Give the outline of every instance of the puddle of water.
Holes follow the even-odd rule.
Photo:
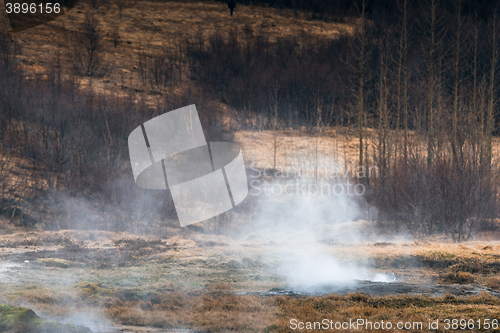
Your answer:
[[[4,263],[0,263],[0,279],[5,282],[14,280],[15,278],[11,276],[18,269],[22,268],[24,266],[22,265],[17,263],[7,262],[2,262]]]
[[[103,331],[106,333],[113,333],[117,332],[124,333],[191,333],[195,331],[193,331],[189,329],[184,328],[180,328],[174,329],[176,328],[168,329],[163,329],[148,327],[137,327],[120,325],[110,329],[109,331]],[[195,332],[200,332],[201,331],[197,331]]]
[[[471,284],[467,285],[447,285],[419,284],[409,283],[398,281],[387,282],[365,281],[358,280],[348,284],[336,285],[322,285],[306,288],[291,288],[287,287],[281,288],[274,288],[268,291],[262,292],[239,293],[242,294],[248,294],[264,296],[268,296],[285,295],[298,297],[303,296],[321,296],[331,294],[337,294],[342,295],[357,292],[373,296],[382,296],[403,294],[439,297],[445,294],[451,294],[457,296],[465,296],[476,295],[483,291],[487,292],[500,299],[500,293],[487,288]]]

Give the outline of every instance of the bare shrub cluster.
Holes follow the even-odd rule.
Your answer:
[[[143,190],[136,186],[130,171],[127,138],[131,131],[144,122],[158,115],[186,105],[195,103],[200,111],[200,118],[207,131],[208,139],[214,140],[227,138],[223,127],[208,125],[209,118],[221,112],[201,96],[193,92],[177,95],[168,95],[153,107],[142,100],[140,96],[119,97],[114,95],[105,96],[79,89],[72,80],[64,80],[56,73],[49,74],[47,79],[39,78],[27,79],[18,68],[2,68],[0,70],[0,130],[2,142],[0,173],[0,207],[2,215],[12,218],[15,214],[23,225],[30,226],[36,223],[47,229],[78,229],[95,228],[113,230],[128,230],[140,233],[150,231],[169,224],[175,225],[176,214],[168,191],[155,191]],[[5,164],[9,159],[15,163]]]
[[[190,61],[192,73],[208,94],[240,110],[238,116],[241,126],[256,129],[282,127],[314,126],[320,123],[326,124],[341,123],[348,118],[342,107],[347,103],[345,89],[336,75],[347,75],[341,60],[346,54],[347,38],[341,35],[338,39],[322,43],[316,43],[305,38],[280,38],[274,44],[265,35],[258,35],[248,41],[238,37],[238,31],[234,31],[228,36],[216,34],[204,40],[199,40],[190,44],[187,51]]]
[[[74,69],[77,74],[91,76],[99,74],[103,64],[103,48],[104,48],[102,36],[99,27],[99,21],[93,12],[88,11],[86,14],[85,19],[81,27],[80,31],[75,32],[71,42],[70,54],[69,55]]]
[[[227,137],[218,105],[222,102],[235,110],[229,120],[245,129],[311,128],[318,129],[330,125],[344,125],[355,129],[359,140],[358,166],[367,170],[374,165],[380,170],[378,178],[358,179],[368,188],[366,200],[380,211],[379,218],[390,221],[394,228],[403,227],[418,236],[444,232],[457,241],[469,239],[498,215],[498,170],[493,147],[494,137],[500,133],[498,74],[500,23],[497,5],[486,0],[482,6],[449,1],[400,1],[383,5],[360,0],[349,5],[347,12],[356,9],[357,21],[352,31],[342,32],[334,39],[313,39],[306,32],[302,36],[270,38],[245,28],[243,37],[237,29],[226,35],[216,34],[171,47],[146,45],[139,54],[139,70],[144,86],[151,91],[160,92],[187,74],[196,85],[178,94],[163,94],[154,108],[139,97],[101,96],[78,89],[75,84],[53,75],[47,80],[26,80],[16,66],[9,38],[0,36],[0,113],[1,139],[5,147],[31,164],[26,172],[40,181],[31,183],[23,196],[23,211],[50,217],[52,227],[68,228],[111,219],[121,226],[133,220],[139,229],[147,227],[152,214],[174,214],[172,206],[163,205],[159,194],[146,194],[134,187],[127,164],[126,139],[131,130],[157,114],[196,103],[209,139]],[[86,75],[98,75],[103,63],[102,40],[97,19],[89,12],[74,44],[71,55],[78,73]],[[322,1],[295,1],[281,6],[320,13],[333,3]],[[20,206],[3,193],[2,202],[9,202],[9,215]],[[369,143],[367,127],[376,132]]]
[[[320,130],[323,125],[350,125],[358,133],[358,167],[367,171],[374,165],[380,170],[379,178],[358,180],[368,188],[367,203],[378,208],[380,218],[393,221],[393,228],[403,227],[416,235],[427,235],[437,232],[445,232],[458,241],[469,239],[498,215],[496,198],[498,194],[497,163],[493,154],[493,137],[499,133],[498,87],[500,19],[496,13],[500,8],[491,2],[474,8],[461,2],[435,1],[413,2],[402,0],[383,9],[384,16],[376,16],[378,5],[362,0],[357,3],[357,23],[352,32],[342,34],[333,40],[311,40],[308,36],[272,40],[261,35],[243,39],[236,30],[227,36],[215,35],[191,44],[188,49],[192,73],[206,92],[239,110],[237,116],[241,127],[257,129],[294,128],[305,126]],[[367,128],[376,130],[372,137]]]
[[[180,68],[181,56],[178,47],[168,46],[153,46],[147,43],[139,53],[139,66],[138,66],[141,78],[144,86],[153,91],[159,91],[166,87],[169,84],[178,79],[180,75]]]
[[[478,231],[482,231],[484,227],[480,222],[492,219],[498,214],[497,187],[498,181],[497,177],[482,170],[480,165],[468,163],[461,165],[454,164],[449,158],[442,157],[429,167],[425,159],[411,155],[408,164],[400,164],[382,179],[377,179],[372,182],[370,198],[373,204],[384,208],[379,218],[392,220],[416,236],[424,237],[436,233],[448,233],[455,241],[461,241],[469,239]]]
[[[3,27],[0,27],[0,64],[4,69],[4,70],[14,66],[16,62],[16,56],[19,52],[19,48],[13,43],[11,35],[7,31],[3,31]]]

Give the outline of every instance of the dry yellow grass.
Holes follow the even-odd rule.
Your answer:
[[[230,291],[266,290],[281,284],[272,274],[259,273],[263,280],[255,281],[244,270],[225,270],[230,261],[242,262],[245,254],[258,255],[275,252],[275,246],[248,241],[236,241],[222,237],[202,235],[203,242],[214,241],[211,246],[202,247],[200,239],[181,236],[164,240],[167,246],[177,245],[174,252],[159,250],[145,257],[133,252],[132,257],[137,260],[132,267],[90,268],[72,272],[78,283],[70,287],[32,288],[27,285],[19,289],[0,282],[0,296],[12,302],[28,302],[43,313],[58,317],[69,315],[71,311],[104,311],[112,321],[126,325],[142,325],[162,327],[186,326],[209,331],[264,331],[289,331],[289,320],[293,318],[311,321],[321,319],[344,320],[361,316],[368,319],[425,321],[429,318],[460,318],[467,314],[467,318],[498,318],[499,300],[485,294],[465,299],[451,297],[433,298],[418,296],[371,297],[359,295],[312,297],[307,298],[238,296]],[[230,18],[225,3],[194,3],[141,1],[125,8],[120,21],[115,4],[97,11],[106,40],[105,58],[111,70],[104,77],[80,79],[83,85],[89,84],[103,92],[142,89],[138,78],[137,53],[146,42],[155,45],[174,43],[184,39],[194,39],[217,32],[225,34],[236,28],[243,37],[251,31],[272,36],[301,36],[307,38],[335,38],[341,29],[349,31],[349,25],[311,21],[277,9],[238,5],[235,17]],[[439,262],[455,259],[457,269],[466,269],[470,262],[485,264],[498,262],[499,241],[478,241],[460,245],[437,241],[421,243],[403,242],[378,246],[372,243],[329,247],[330,252],[346,261],[366,260],[374,263],[377,270],[395,272],[410,282],[438,281],[445,269],[424,267],[391,267],[395,261],[412,257]],[[318,134],[295,130],[277,131],[276,136],[276,168],[321,168],[356,163],[358,154],[357,131],[346,128],[330,128]],[[87,5],[82,2],[70,13],[50,23],[16,34],[14,38],[23,48],[22,63],[30,72],[42,75],[56,63],[57,53],[63,60],[63,72],[69,72],[69,63],[64,61],[69,35],[83,20]],[[23,233],[2,237],[1,256],[18,255],[28,252],[56,251],[65,247],[64,242],[58,243],[58,236],[79,240],[88,251],[116,247],[114,241],[125,238],[138,238],[134,235],[97,232],[91,238],[89,232],[62,231],[57,233]],[[235,139],[242,147],[244,157],[260,168],[272,168],[274,164],[274,149],[275,133],[268,131],[259,132],[241,131],[235,134]],[[458,270],[457,274],[470,274],[476,283],[498,290],[500,280],[488,272],[469,273]],[[369,155],[375,150],[375,131],[367,129]],[[120,43],[116,49],[112,46],[111,33],[116,25],[120,31]],[[131,276],[141,282],[128,289],[121,284]],[[64,267],[49,267],[56,272],[62,274]],[[189,83],[189,78],[183,78],[177,88]],[[39,273],[41,278],[48,269],[41,266]],[[226,284],[210,284],[215,280],[224,280]],[[102,281],[106,283],[87,282],[87,278]],[[207,289],[200,286],[209,282]]]
[[[386,325],[389,321],[395,330],[398,322],[410,323],[410,329],[395,331],[414,332],[422,332],[431,331],[427,325],[429,320],[439,320],[439,328],[431,332],[449,332],[449,329],[445,329],[445,319],[463,319],[468,320],[472,319],[476,321],[476,328],[471,331],[477,331],[477,319],[497,319],[499,315],[498,307],[500,302],[496,297],[484,293],[477,296],[466,298],[458,298],[448,295],[438,298],[415,296],[379,297],[371,297],[359,294],[353,294],[345,296],[338,296],[310,297],[303,299],[298,299],[287,297],[278,297],[277,301],[282,313],[275,327],[278,332],[291,332],[290,319],[296,319],[303,322],[320,322],[325,319],[340,323],[351,320],[363,319],[372,323],[384,321]],[[344,332],[375,331],[363,325],[358,329],[347,328]],[[323,331],[318,329],[311,329],[306,332],[318,332]],[[422,323],[422,327],[413,326],[413,323]]]
[[[35,279],[20,285],[6,281],[0,282],[0,299],[11,304],[28,304],[40,314],[58,319],[66,318],[76,313],[97,313],[118,325],[132,326],[129,331],[134,332],[134,326],[165,328],[184,327],[206,331],[241,331],[260,332],[265,331],[290,332],[289,321],[294,318],[304,321],[327,319],[336,321],[363,318],[374,321],[382,319],[386,321],[425,321],[429,318],[439,319],[450,318],[498,318],[499,300],[486,294],[464,298],[449,296],[437,297],[402,295],[398,296],[376,297],[360,295],[332,295],[317,297],[265,297],[237,294],[246,291],[266,291],[273,287],[283,286],[286,282],[277,278],[271,257],[274,252],[284,250],[280,245],[256,240],[235,240],[222,236],[180,233],[167,239],[155,237],[140,237],[126,233],[86,231],[61,231],[57,232],[34,232],[0,236],[0,256],[6,261],[15,260],[22,263],[26,255],[52,260],[70,255],[73,262],[85,263],[85,268],[38,264],[34,260],[28,265],[37,265]],[[435,282],[454,282],[458,278],[472,278],[476,284],[498,290],[500,281],[492,272],[498,265],[499,241],[475,241],[464,244],[447,243],[438,239],[430,242],[374,242],[325,245],[323,250],[341,261],[371,263],[375,271],[385,273],[394,272],[406,282],[422,283]],[[114,255],[129,253],[134,262],[132,266],[121,267],[119,263],[103,268],[86,258],[99,255],[100,251]],[[252,260],[266,264],[245,265]],[[81,245],[77,248],[68,247],[68,242]],[[445,273],[456,273],[453,277],[439,276]],[[253,279],[257,273],[262,280]],[[308,244],[295,244],[298,248]]]
[[[108,6],[101,6],[96,12],[105,41],[105,57],[106,66],[109,70],[103,78],[79,78],[83,86],[91,85],[95,89],[104,93],[112,92],[119,93],[124,89],[132,91],[143,89],[139,79],[138,64],[138,52],[148,43],[153,46],[172,45],[188,39],[193,40],[216,33],[224,35],[235,30],[241,38],[248,38],[252,34],[264,34],[272,40],[279,36],[296,36],[308,39],[327,39],[334,38],[342,31],[351,31],[351,24],[330,23],[307,19],[304,15],[295,16],[293,12],[270,8],[238,4],[235,15],[231,17],[225,3],[215,2],[192,2],[170,1],[165,2],[145,1],[131,1],[126,3],[120,20],[118,7],[111,1]],[[69,43],[71,39],[71,33],[79,29],[87,11],[92,10],[83,0],[73,10],[51,22],[14,34],[14,39],[22,49],[21,61],[24,67],[31,73],[42,75],[58,64],[57,59],[61,58],[62,74],[70,74],[70,64],[67,60]],[[112,33],[116,26],[119,30],[119,47],[113,48]],[[1,12],[0,19],[5,27],[6,16]],[[177,82],[175,86],[182,86],[184,82]]]
[[[239,131],[235,133],[235,140],[241,147],[245,159],[250,162],[257,168],[270,169],[274,168],[275,139],[276,141],[276,170],[303,169],[311,172],[317,166],[322,171],[333,171],[337,168],[347,168],[352,169],[359,153],[359,140],[355,131],[346,127],[333,127],[317,133],[304,130],[258,131]],[[370,151],[375,148],[374,139],[374,130],[366,129]]]
[[[359,138],[357,129],[346,127],[337,126],[326,128],[319,132],[302,129],[293,130],[263,131],[236,131],[234,140],[241,146],[244,158],[258,168],[271,170],[274,166],[274,154],[276,146],[276,170],[296,170],[303,169],[313,173],[316,167],[322,172],[331,172],[340,169],[349,170],[348,175],[352,178],[353,172],[357,172],[357,165],[359,158]],[[378,135],[376,130],[371,128],[364,128],[364,139],[367,148],[365,152],[369,160],[369,168],[375,166],[373,160],[377,153],[378,141]],[[425,140],[419,139],[414,131],[408,131],[413,149],[420,149],[414,153],[425,158],[426,154]],[[500,148],[500,138],[493,138],[493,159],[497,164]],[[396,131],[390,131],[389,135],[394,139],[396,135]],[[398,138],[403,138],[401,130]]]
[[[51,314],[52,317],[61,318],[75,311],[91,313],[96,311],[96,301],[103,307],[108,318],[121,325],[127,325],[130,332],[140,332],[133,329],[141,326],[163,328],[187,327],[196,331],[217,332],[241,331],[256,332],[292,332],[292,319],[303,322],[321,322],[325,319],[334,323],[354,321],[361,319],[372,322],[391,322],[395,327],[399,322],[422,323],[422,328],[405,330],[409,332],[418,332],[427,331],[428,320],[439,321],[439,328],[436,332],[444,332],[445,319],[472,320],[477,324],[478,319],[498,319],[500,300],[486,293],[468,297],[455,297],[450,295],[434,298],[430,297],[402,295],[398,296],[372,297],[356,293],[347,295],[332,295],[317,297],[290,297],[286,296],[268,297],[233,295],[229,285],[217,284],[209,287],[202,293],[171,292],[163,293],[152,293],[145,299],[138,299],[132,294],[117,294],[112,297],[94,301],[94,307],[88,307],[89,296],[73,296],[39,290],[25,293],[25,299],[30,301],[39,313]],[[319,332],[319,329],[311,329],[307,332]],[[362,326],[361,331],[372,331]],[[347,328],[347,332],[360,331]],[[72,307],[71,311],[67,310],[69,303]]]

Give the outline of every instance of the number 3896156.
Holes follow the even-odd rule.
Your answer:
[[[52,3],[39,4],[33,3],[5,3],[7,15],[12,13],[17,14],[23,13],[24,14],[49,14],[54,13],[58,14],[61,10],[60,4],[56,3],[52,4]]]

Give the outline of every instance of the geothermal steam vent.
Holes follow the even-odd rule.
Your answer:
[[[233,143],[223,142],[212,142],[207,145],[195,105],[190,105],[158,116],[146,122],[132,131],[128,138],[129,152],[135,182],[139,187],[147,189],[170,189],[181,226],[185,226],[211,218],[231,209],[243,201],[248,193],[247,178],[243,158],[239,147]]]

